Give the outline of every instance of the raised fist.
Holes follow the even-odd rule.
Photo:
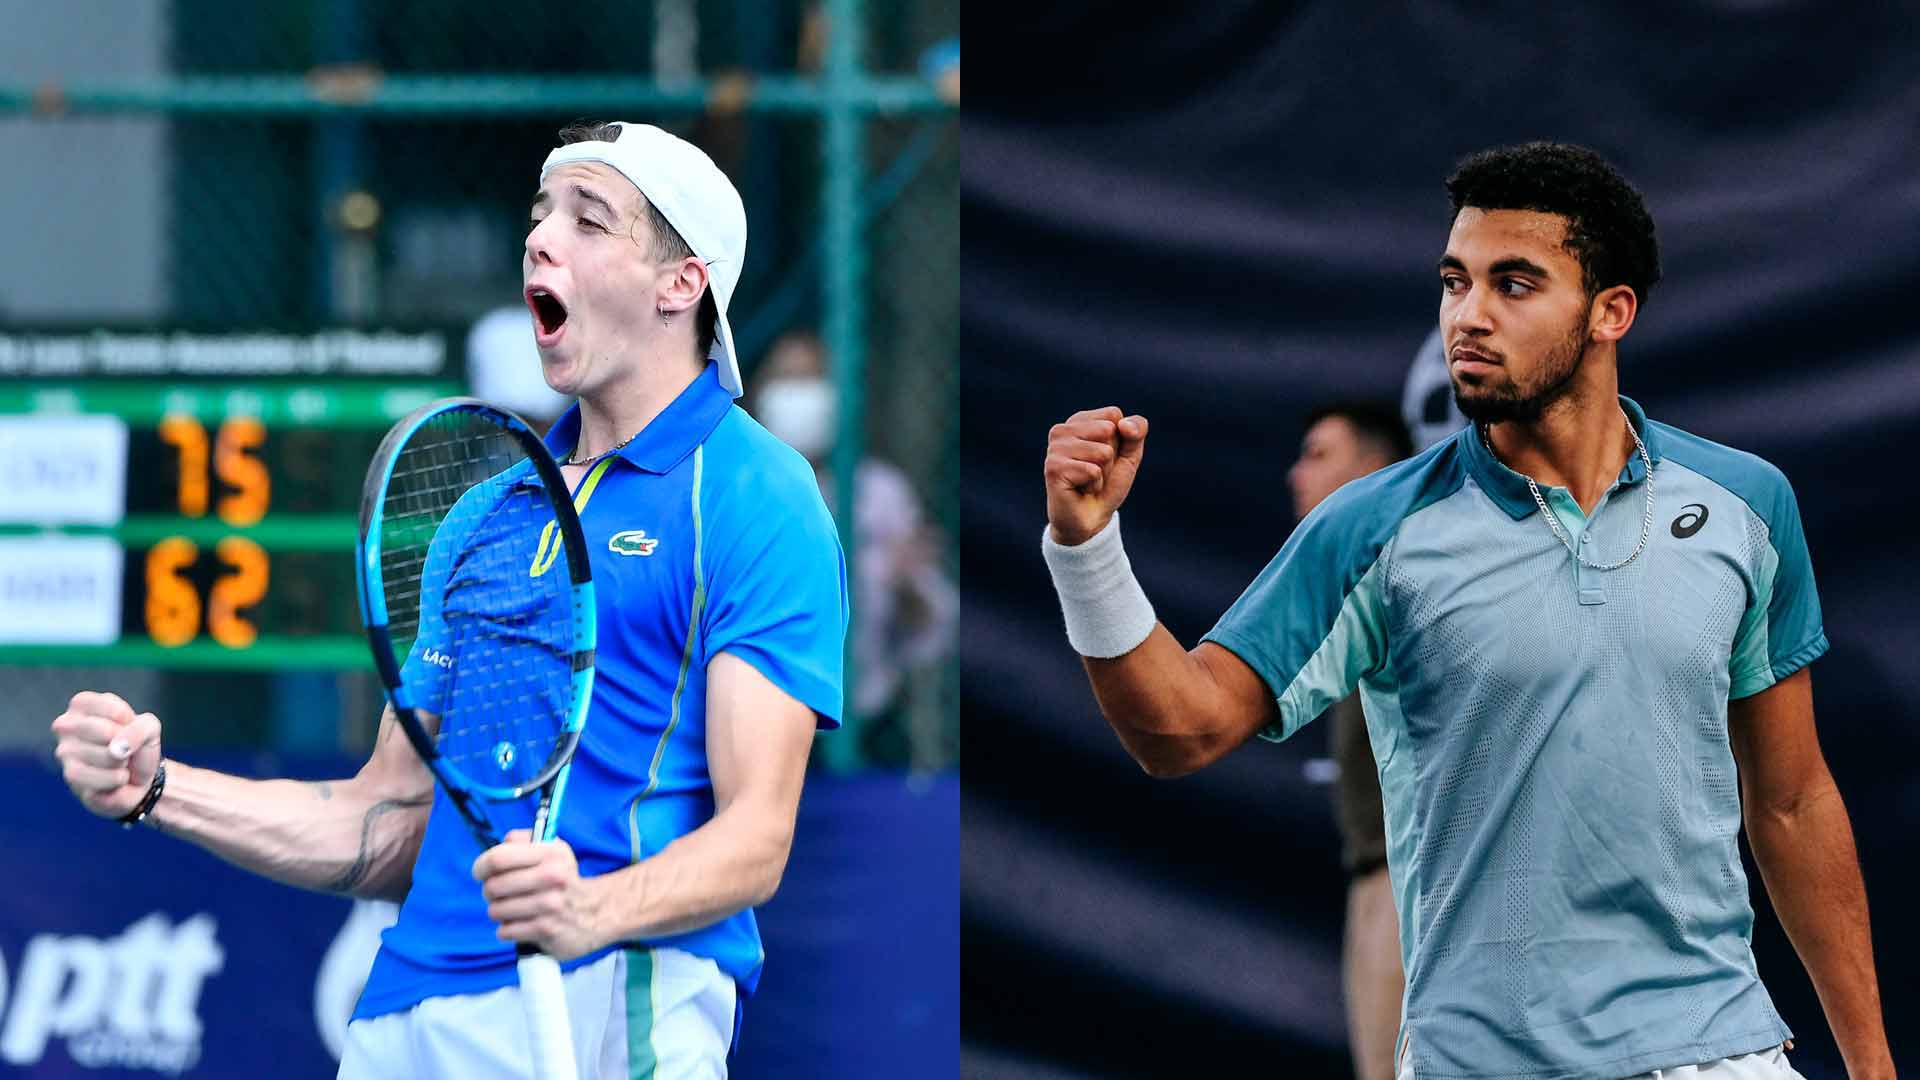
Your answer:
[[[135,714],[131,706],[115,694],[84,691],[73,696],[66,711],[54,720],[50,728],[56,739],[55,757],[61,762],[64,780],[87,809],[102,817],[119,818],[134,810],[146,795],[161,759],[161,722],[151,713]]]
[[[1148,425],[1144,416],[1123,414],[1119,407],[1109,407],[1077,413],[1051,429],[1044,472],[1047,495],[1047,511],[1054,542],[1067,546],[1078,545],[1103,529],[1128,494],[1140,467]]]

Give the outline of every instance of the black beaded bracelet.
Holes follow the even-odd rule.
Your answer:
[[[166,764],[163,759],[158,765],[150,788],[139,804],[130,812],[118,819],[124,828],[130,829],[143,820],[150,814],[157,803],[164,788],[166,777]]]

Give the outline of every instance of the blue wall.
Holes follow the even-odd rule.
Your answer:
[[[151,830],[126,831],[87,814],[67,792],[49,758],[0,754],[0,789],[7,793],[0,837],[11,880],[0,893],[0,1074],[40,1077],[147,1077],[185,1073],[194,1077],[333,1077],[337,1065],[328,1034],[337,1039],[376,947],[383,909],[276,885]],[[788,870],[779,895],[759,911],[768,957],[760,992],[747,1003],[733,1070],[743,1077],[951,1077],[958,1069],[958,780],[948,775],[915,787],[899,775],[810,776]],[[351,775],[358,761],[189,752],[189,761],[247,775],[317,778]]]

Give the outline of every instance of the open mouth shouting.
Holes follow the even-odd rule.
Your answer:
[[[536,344],[543,348],[557,343],[562,335],[568,316],[567,306],[560,296],[545,285],[529,285],[523,294],[533,317]]]

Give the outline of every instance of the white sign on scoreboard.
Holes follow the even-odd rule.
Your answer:
[[[0,538],[0,644],[111,644],[120,636],[123,549],[109,537],[50,535]]]
[[[128,429],[121,417],[103,415],[34,415],[0,417],[0,523],[114,525],[124,516]]]

